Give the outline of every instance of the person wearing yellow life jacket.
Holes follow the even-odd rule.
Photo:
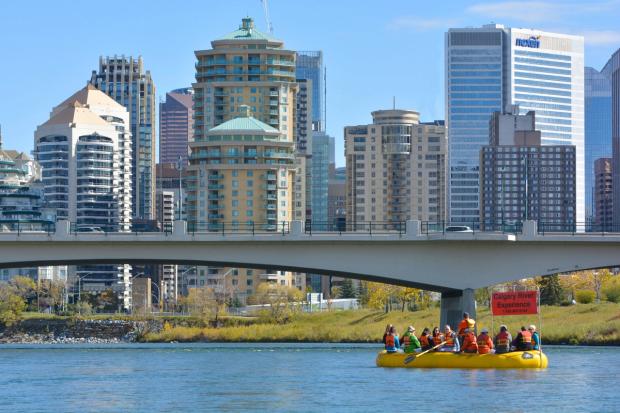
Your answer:
[[[439,327],[434,327],[432,334],[433,346],[433,347],[442,343],[444,339],[443,335],[440,330]]]
[[[421,348],[420,343],[418,339],[415,335],[415,329],[413,326],[409,326],[407,330],[402,337],[402,347],[405,353],[412,353]]]
[[[456,333],[452,331],[450,326],[446,325],[445,327],[443,339],[445,342],[439,349],[438,351],[447,352],[460,352],[460,345]]]
[[[523,325],[520,331],[517,336],[514,340],[512,344],[516,349],[518,351],[527,351],[532,350],[532,336],[531,332],[527,330]]]
[[[385,345],[385,350],[389,353],[397,352],[400,347],[399,337],[398,336],[395,331],[395,329],[392,325],[389,329],[387,334],[386,334],[384,343]]]
[[[466,328],[464,332],[463,344],[461,348],[463,352],[468,353],[477,353],[478,351],[477,339],[473,331],[468,328]]]
[[[489,354],[494,347],[493,342],[491,339],[488,334],[488,329],[484,328],[483,328],[480,335],[477,338],[478,350],[478,354]]]
[[[469,329],[473,332],[474,332],[475,324],[475,320],[472,318],[470,318],[469,313],[465,312],[463,314],[463,318],[459,324],[458,329],[457,328],[458,333],[457,334],[462,348],[465,334],[465,329]]]
[[[512,340],[512,337],[505,325],[500,325],[500,332],[496,335],[495,340],[495,354],[501,354],[510,352],[510,348]]]

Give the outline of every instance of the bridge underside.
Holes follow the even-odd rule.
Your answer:
[[[95,235],[55,240],[51,237],[28,237],[0,240],[0,268],[12,268],[53,265],[122,264],[181,264],[207,266],[256,268],[328,275],[382,282],[434,291],[442,293],[442,322],[454,323],[456,315],[464,310],[475,311],[473,289],[534,276],[616,266],[620,263],[620,237],[610,237],[596,241],[568,239],[500,240],[467,240],[384,239],[378,238],[359,240],[342,237],[316,237],[301,239],[247,237],[240,239],[235,237],[202,240],[198,237],[177,239],[161,237],[148,239]]]
[[[317,237],[312,240],[262,240],[257,237],[251,240],[221,239],[214,241],[164,239],[147,241],[141,239],[117,241],[111,237],[92,236],[62,241],[29,241],[23,237],[17,242],[0,240],[0,268],[11,268],[52,265],[123,264],[178,264],[268,269],[311,273],[376,281],[446,293],[473,289],[534,276],[581,270],[616,266],[620,261],[620,240],[608,242],[564,241],[505,241],[389,240],[347,240],[346,238],[323,240]]]

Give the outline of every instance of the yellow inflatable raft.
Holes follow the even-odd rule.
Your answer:
[[[538,351],[519,351],[502,354],[474,354],[443,352],[429,352],[418,356],[414,353],[410,354],[402,353],[388,353],[384,350],[377,355],[376,362],[378,367],[434,368],[492,369],[548,368],[548,360],[545,354]]]

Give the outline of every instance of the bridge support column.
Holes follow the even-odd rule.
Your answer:
[[[299,220],[295,220],[290,222],[290,234],[295,237],[303,236],[304,232],[304,222]]]
[[[532,239],[536,237],[538,234],[537,222],[532,220],[524,220],[523,223],[522,234],[524,238]]]
[[[175,220],[173,224],[173,233],[172,231],[173,236],[181,237],[185,237],[187,234],[187,221],[183,220]]]
[[[70,232],[70,222],[67,220],[58,220],[55,225],[55,229],[54,236],[61,239],[66,238],[69,236]]]
[[[421,232],[421,221],[417,220],[410,220],[406,221],[406,237],[407,239],[411,239],[415,238],[419,236]]]
[[[442,293],[441,299],[440,320],[440,327],[443,331],[444,325],[449,324],[454,329],[456,329],[461,319],[464,312],[468,312],[472,318],[476,319],[476,310],[475,293],[473,289],[467,289],[453,293]]]

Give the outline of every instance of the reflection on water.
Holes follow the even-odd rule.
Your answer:
[[[545,347],[551,363],[547,370],[481,370],[391,369],[377,368],[374,364],[377,347],[372,345],[294,344],[161,344],[157,345],[90,345],[74,346],[17,345],[0,347],[0,411],[143,412],[197,411],[361,411],[376,412],[387,408],[440,412],[467,409],[503,412],[540,411],[576,411],[609,412],[620,410],[620,397],[616,388],[620,382],[614,369],[620,364],[620,348]]]

